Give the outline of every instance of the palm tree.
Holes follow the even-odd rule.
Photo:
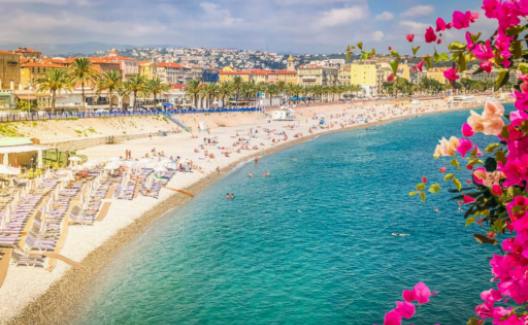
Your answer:
[[[134,101],[133,104],[133,109],[137,108],[137,99],[138,93],[143,92],[146,90],[146,79],[142,76],[138,74],[135,74],[127,80],[124,84],[124,88],[128,90],[129,93],[133,94]]]
[[[121,88],[122,88],[122,79],[121,75],[118,71],[114,70],[112,70],[107,72],[102,75],[102,79],[104,80],[104,88],[107,90],[108,94],[109,106],[109,108],[111,111],[113,107],[112,98],[113,93],[117,91]]]
[[[188,81],[185,88],[187,95],[191,96],[193,100],[193,107],[197,109],[199,95],[200,95],[201,86],[201,82],[193,79]]]
[[[76,82],[81,82],[81,88],[82,106],[83,110],[86,110],[85,85],[88,82],[94,80],[96,74],[92,67],[89,58],[76,58],[73,63],[70,67],[70,71],[72,79]]]
[[[221,99],[222,107],[225,107],[225,98],[231,96],[233,92],[233,87],[231,83],[227,82],[223,82],[219,84],[218,89],[218,95]]]
[[[233,89],[235,96],[235,105],[238,106],[238,102],[243,85],[243,82],[240,76],[235,76],[233,79],[232,86],[233,84]]]
[[[153,95],[154,102],[156,105],[158,95],[168,91],[170,88],[169,84],[163,83],[159,78],[155,78],[150,80],[146,83],[146,88],[149,93]]]
[[[207,106],[209,107],[211,106],[211,102],[217,97],[219,93],[219,89],[218,85],[214,84],[215,83],[210,83],[205,86],[207,95],[206,99]]]
[[[265,91],[269,96],[269,102],[271,107],[273,104],[273,97],[279,93],[279,89],[277,85],[275,84],[268,84]]]
[[[64,89],[71,90],[72,86],[72,81],[70,77],[66,71],[62,69],[53,69],[47,71],[45,75],[41,78],[37,80],[38,88],[39,91],[48,91],[51,95],[51,108],[52,114],[55,113],[56,97],[57,92]]]

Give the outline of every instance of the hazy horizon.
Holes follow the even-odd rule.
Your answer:
[[[389,46],[406,47],[404,36],[408,33],[414,33],[421,37],[426,26],[433,24],[438,15],[449,19],[449,13],[459,5],[455,2],[447,3],[436,0],[402,0],[397,2],[385,0],[211,0],[198,1],[154,0],[150,1],[138,0],[121,1],[95,0],[0,0],[6,18],[0,21],[0,26],[5,31],[0,37],[0,48],[9,48],[21,46],[38,48],[49,54],[60,54],[103,50],[114,47],[156,47],[160,46],[191,48],[231,48],[286,53],[326,54],[343,52],[346,44],[364,40],[366,46],[383,50]],[[479,10],[479,0],[468,0],[461,9]],[[447,35],[447,41],[460,35]]]

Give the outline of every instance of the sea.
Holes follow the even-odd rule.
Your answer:
[[[445,190],[451,186],[443,182],[439,167],[450,165],[447,161],[433,159],[432,154],[439,137],[460,134],[460,125],[468,115],[468,111],[429,115],[378,126],[325,135],[264,158],[257,164],[248,162],[202,192],[186,205],[168,213],[122,249],[97,277],[83,302],[84,310],[71,323],[84,325],[99,324],[381,324],[385,313],[401,298],[401,291],[422,280],[435,292],[429,304],[418,306],[416,316],[408,323],[421,324],[464,324],[480,301],[479,293],[490,287],[489,258],[498,251],[496,247],[477,244],[471,235],[482,230],[476,226],[466,227],[462,211]],[[431,182],[439,182],[445,189],[424,203],[408,195],[423,175]],[[226,193],[234,193],[234,200],[226,200]]]

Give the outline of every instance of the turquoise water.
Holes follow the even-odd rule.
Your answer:
[[[467,112],[430,116],[377,127],[325,136],[266,158],[256,167],[251,163],[236,170],[185,206],[154,223],[145,233],[123,249],[97,280],[85,302],[86,310],[75,322],[81,324],[380,324],[384,314],[400,296],[402,290],[422,280],[439,293],[430,304],[420,307],[414,322],[418,324],[462,324],[471,315],[481,290],[488,287],[490,277],[487,259],[494,249],[477,245],[471,237],[472,229],[464,228],[463,218],[453,202],[446,202],[446,195],[437,197],[424,205],[407,196],[421,175],[434,175],[440,165],[430,157],[438,138],[456,133]],[[224,200],[225,192],[236,192],[235,201]],[[391,232],[409,233],[409,237],[392,237]],[[250,180],[246,175],[255,169],[258,176]],[[260,176],[265,169],[271,172],[270,178]]]

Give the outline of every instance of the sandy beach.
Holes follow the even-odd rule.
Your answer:
[[[421,100],[418,104],[407,101],[367,101],[350,104],[318,105],[295,108],[296,121],[271,121],[269,117],[261,113],[238,113],[231,115],[224,114],[201,116],[182,116],[181,120],[193,129],[192,133],[184,132],[170,133],[166,136],[152,136],[112,145],[101,145],[84,149],[80,153],[86,155],[91,163],[106,163],[124,156],[125,150],[130,150],[133,160],[155,155],[176,157],[192,167],[192,172],[178,172],[160,192],[157,199],[140,195],[133,200],[109,199],[109,210],[104,219],[89,226],[70,225],[60,254],[80,264],[80,269],[59,261],[52,272],[39,268],[10,266],[6,279],[0,290],[0,323],[31,324],[61,324],[79,311],[79,304],[85,290],[108,260],[125,244],[139,234],[155,220],[191,199],[190,195],[175,190],[183,190],[196,194],[240,164],[311,139],[318,135],[374,125],[417,116],[480,106],[485,97],[476,97],[474,102],[454,107],[448,107],[444,99]],[[208,131],[198,131],[199,122],[208,126]],[[151,132],[156,129],[146,125],[140,129]],[[165,121],[158,121],[155,127],[162,127]],[[58,136],[53,136],[50,140],[56,141]]]

